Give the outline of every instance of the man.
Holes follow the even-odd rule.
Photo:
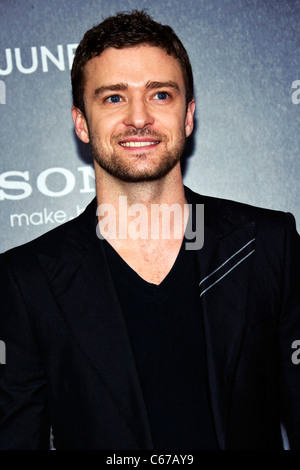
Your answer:
[[[294,342],[300,338],[300,244],[292,215],[198,195],[183,186],[180,162],[186,139],[192,132],[195,106],[191,65],[184,47],[171,28],[156,23],[144,12],[135,11],[109,18],[87,32],[77,49],[72,69],[73,105],[72,111],[77,137],[91,146],[95,162],[96,198],[79,217],[28,244],[5,253],[1,260],[2,309],[0,324],[1,339],[6,343],[7,361],[1,368],[0,397],[0,447],[6,449],[44,449],[49,447],[49,430],[52,426],[56,449],[162,449],[166,450],[261,449],[282,449],[281,422],[285,426],[291,448],[300,449],[300,410],[298,402],[300,375],[292,356]],[[204,246],[190,242],[189,232],[198,235],[202,219],[197,209],[205,204]],[[177,207],[173,218],[163,218],[165,210]],[[163,210],[155,220],[153,208]]]

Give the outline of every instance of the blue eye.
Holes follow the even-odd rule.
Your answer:
[[[111,102],[112,103],[119,103],[121,101],[121,97],[118,95],[114,95],[110,96],[108,99],[107,97],[107,101]]]
[[[158,92],[155,96],[154,98],[157,97],[156,99],[161,100],[166,100],[169,96],[170,95],[166,92]]]

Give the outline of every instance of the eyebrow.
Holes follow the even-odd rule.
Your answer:
[[[120,91],[126,91],[128,88],[128,84],[124,83],[116,83],[118,84],[113,84],[101,86],[95,89],[94,94],[95,99],[97,97],[103,93],[107,92]],[[168,88],[172,88],[176,90],[177,91],[179,91],[179,87],[177,83],[173,81],[148,81],[145,87],[148,89]]]
[[[128,89],[128,85],[124,83],[120,83],[116,84],[106,85],[96,88],[94,92],[94,96],[96,97],[101,94],[108,91],[124,91]]]
[[[173,81],[168,81],[164,82],[158,81],[149,81],[148,83],[147,81],[146,88],[148,89],[167,88],[172,88],[176,90],[177,91],[179,91],[179,87],[177,83]]]

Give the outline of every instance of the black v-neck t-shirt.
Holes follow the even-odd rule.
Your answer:
[[[209,398],[203,327],[198,284],[199,284],[195,251],[185,249],[184,241],[177,258],[172,268],[164,280],[158,285],[152,284],[144,280],[123,260],[107,241],[104,241],[105,250],[119,300],[126,322],[139,376],[153,440],[154,449],[175,450],[179,449],[194,450],[208,450],[217,449],[217,446]]]

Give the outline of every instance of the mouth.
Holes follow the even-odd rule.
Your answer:
[[[132,148],[148,146],[154,145],[159,143],[159,141],[154,141],[156,142],[127,142],[121,143],[119,144],[123,147],[134,147]]]
[[[156,145],[160,143],[160,141],[156,140],[146,140],[141,139],[137,140],[125,140],[118,143],[123,147],[132,148],[139,148],[150,147]]]

